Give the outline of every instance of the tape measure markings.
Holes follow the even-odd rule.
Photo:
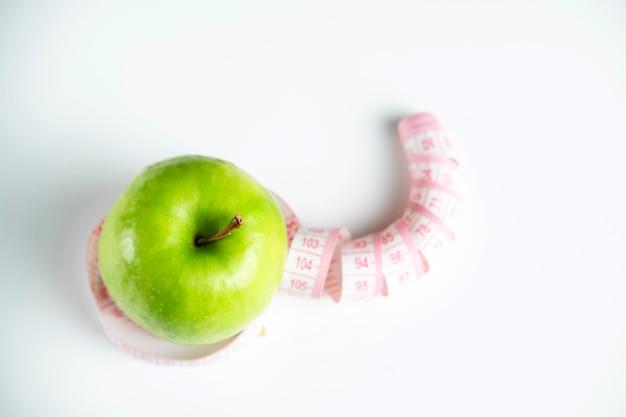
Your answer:
[[[374,240],[374,235],[371,234],[361,238],[344,243],[341,248],[342,279],[341,292],[341,300],[348,299],[361,299],[376,295],[381,290],[382,286],[380,282],[383,278],[378,265]]]
[[[292,295],[319,298],[325,289],[334,301],[357,300],[394,292],[424,275],[440,257],[446,247],[454,241],[458,224],[461,199],[455,188],[455,180],[458,173],[458,164],[449,136],[432,114],[424,113],[407,117],[397,125],[410,176],[409,201],[402,216],[383,230],[352,240],[347,228],[321,228],[303,227],[293,210],[282,198],[272,192],[284,218],[289,248],[279,291]],[[223,343],[209,346],[211,352],[194,359],[184,359],[164,357],[143,350],[120,336],[112,325],[118,326],[122,323],[140,334],[149,334],[129,319],[118,307],[109,295],[99,274],[97,262],[97,246],[104,218],[91,233],[87,249],[87,267],[90,285],[106,332],[112,341],[136,357],[159,363],[183,365],[205,363],[227,356],[236,348],[258,334],[264,327],[265,313],[238,335]]]
[[[385,230],[383,236],[388,236],[387,239],[390,239],[395,243],[384,246],[385,261],[383,263],[383,273],[388,293],[394,292],[401,287],[418,279],[424,273],[423,263],[414,242],[403,223],[396,221]]]
[[[280,287],[280,291],[299,296],[307,295],[318,299],[322,294],[335,247],[340,233],[340,229],[334,228],[330,229],[324,228],[300,228],[295,234],[290,247],[283,276]]]
[[[346,228],[341,228],[337,240],[331,260],[328,274],[325,285],[325,289],[332,299],[337,302],[341,300],[343,268],[342,267],[341,249],[345,243],[351,241],[351,236],[349,232]]]
[[[444,221],[437,215],[427,208],[417,203],[410,201],[409,204],[409,209],[414,211],[425,217],[437,226],[446,236],[448,240],[453,241],[455,237],[453,232],[449,229]],[[421,235],[423,235],[423,233],[416,232]]]

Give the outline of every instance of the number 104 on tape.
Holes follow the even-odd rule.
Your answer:
[[[280,288],[282,292],[292,295],[319,298],[322,293],[337,241],[341,233],[341,229],[323,228],[301,228],[295,233],[290,247]]]

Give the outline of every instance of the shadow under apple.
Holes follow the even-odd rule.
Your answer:
[[[40,218],[40,223],[33,226],[44,239],[42,243],[37,249],[39,259],[43,260],[46,273],[41,275],[47,277],[49,286],[56,291],[60,302],[67,310],[68,316],[89,333],[95,332],[104,338],[104,333],[98,318],[96,306],[89,288],[85,259],[86,244],[91,231],[103,216],[124,187],[123,183],[101,181],[99,182],[83,182],[66,185],[55,192],[45,204],[40,215],[34,217]]]

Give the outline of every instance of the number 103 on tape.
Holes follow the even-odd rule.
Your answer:
[[[280,288],[284,292],[292,295],[307,296],[317,298],[321,296],[333,256],[335,246],[340,236],[348,231],[334,228],[301,228],[295,233],[290,247]]]

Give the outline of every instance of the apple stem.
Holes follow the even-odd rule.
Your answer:
[[[236,214],[229,224],[225,228],[218,232],[213,235],[209,236],[197,237],[195,240],[195,246],[202,246],[213,241],[220,239],[229,235],[233,231],[241,227],[243,223],[242,217],[238,214]]]

